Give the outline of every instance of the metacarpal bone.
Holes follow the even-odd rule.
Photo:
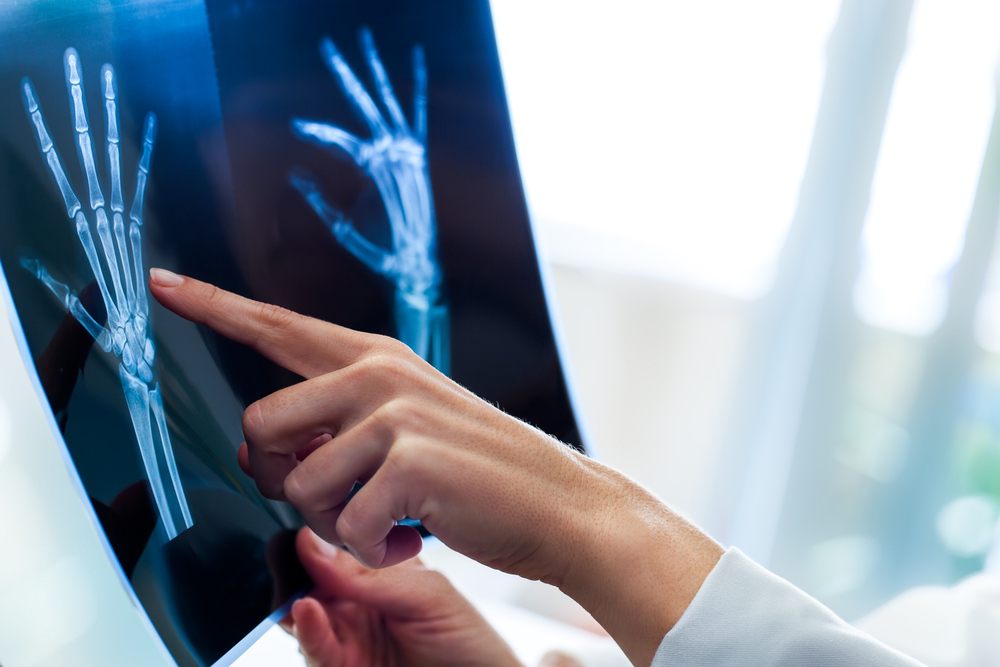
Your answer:
[[[371,131],[373,139],[365,141],[342,129],[328,123],[295,118],[290,125],[293,133],[300,138],[334,152],[344,151],[374,182],[379,192],[390,224],[391,249],[380,248],[362,235],[351,221],[326,202],[312,178],[300,172],[293,172],[288,178],[345,249],[372,271],[390,280],[395,285],[395,322],[399,339],[446,374],[450,365],[447,307],[441,296],[441,271],[437,262],[436,223],[426,155],[427,121],[427,72],[423,49],[418,46],[412,51],[415,84],[413,130],[408,124],[396,97],[370,32],[364,28],[360,34],[362,50],[391,122],[387,124],[375,103],[329,38],[321,40],[320,51],[325,63]]]
[[[37,94],[29,78],[22,79],[22,99],[42,154],[53,176],[97,283],[107,312],[107,326],[101,326],[83,307],[74,291],[54,278],[39,261],[25,258],[20,263],[52,292],[96,340],[102,349],[119,357],[120,378],[142,458],[157,508],[169,539],[194,524],[176,464],[158,385],[153,388],[155,348],[147,332],[148,302],[142,258],[141,230],[144,201],[156,135],[156,117],[152,112],[146,116],[142,137],[142,153],[137,168],[136,191],[129,217],[127,239],[120,171],[120,133],[118,111],[118,89],[114,68],[107,64],[101,69],[101,87],[105,111],[107,151],[111,184],[111,220],[106,210],[95,162],[84,93],[82,63],[75,49],[69,48],[63,56],[72,122],[82,169],[87,180],[101,254],[97,250],[90,224],[70,184],[47,128]],[[154,442],[150,412],[156,421],[163,458],[181,516],[178,521],[173,515]],[[107,274],[111,279],[113,295],[107,283]]]

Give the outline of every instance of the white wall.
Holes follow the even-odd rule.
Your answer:
[[[557,264],[552,266],[553,281],[570,364],[574,372],[580,406],[600,459],[635,478],[695,521],[703,523],[709,520],[717,461],[722,452],[737,377],[740,372],[752,305],[738,299],[652,280]]]

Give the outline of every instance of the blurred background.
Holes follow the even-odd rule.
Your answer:
[[[637,479],[722,542],[737,547],[854,622],[915,585],[949,585],[984,569],[1000,573],[1000,259],[996,236],[1000,207],[1000,127],[996,111],[1000,0],[573,0],[493,0],[492,7],[522,174],[582,422],[597,457]],[[608,648],[586,613],[550,587],[511,579],[429,543],[424,559],[450,576],[532,665],[554,645],[594,652]],[[275,629],[239,665],[300,664],[293,641]],[[10,409],[0,403],[0,457],[12,454]]]
[[[582,414],[598,457],[630,474],[712,533],[809,592],[851,621],[916,584],[948,584],[985,567],[994,543],[1000,502],[1000,267],[994,251],[1000,192],[1000,138],[995,114],[1000,33],[1000,2],[981,0],[704,0],[700,2],[598,1],[495,0],[493,11],[520,161],[534,222],[545,255]]]
[[[820,600],[849,621],[859,621],[892,599],[900,601],[873,618],[895,616],[893,633],[868,620],[868,631],[932,665],[976,664],[962,625],[971,605],[941,588],[897,599],[918,585],[949,585],[1000,562],[1000,251],[995,251],[1000,197],[1000,127],[996,115],[1000,4],[997,0],[708,0],[693,2],[640,0],[493,0],[492,8],[522,174],[583,426],[596,456],[640,481],[727,546],[731,544]],[[547,586],[509,579],[442,549],[428,548],[423,558],[448,574],[531,665],[553,646],[591,657],[599,650],[580,635],[561,634],[541,617],[600,633],[585,612]],[[625,664],[622,655],[586,664]]]

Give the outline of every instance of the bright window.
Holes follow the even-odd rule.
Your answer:
[[[914,7],[907,49],[896,79],[872,187],[872,194],[861,245],[861,272],[854,291],[854,306],[862,320],[874,326],[916,335],[928,335],[940,325],[947,307],[950,272],[961,253],[995,104],[995,71],[1000,43],[1000,3],[982,0],[918,0]]]
[[[557,260],[668,279],[745,298],[759,297],[771,285],[775,262],[792,219],[811,140],[825,69],[825,45],[837,17],[838,0],[703,0],[698,2],[497,0],[493,10],[518,151],[532,213],[551,256]]]

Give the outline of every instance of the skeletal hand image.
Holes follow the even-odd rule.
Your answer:
[[[332,124],[295,118],[291,129],[300,138],[337,153],[345,153],[374,181],[383,202],[391,229],[391,250],[380,247],[361,234],[350,219],[326,202],[313,177],[303,173],[293,173],[289,179],[332,232],[338,242],[369,269],[391,281],[395,288],[394,316],[398,337],[420,356],[447,375],[450,365],[448,310],[440,295],[442,277],[436,254],[436,221],[426,155],[427,127],[427,75],[423,51],[418,45],[413,52],[415,85],[413,127],[409,125],[395,96],[370,32],[364,28],[360,34],[364,54],[389,118],[388,122],[331,40],[327,37],[321,41],[321,53],[325,63],[369,128],[372,137],[368,142]]]
[[[106,126],[106,148],[111,192],[109,212],[98,175],[87,114],[80,57],[75,49],[69,48],[64,53],[64,65],[77,151],[87,180],[90,206],[101,248],[98,252],[87,216],[69,181],[47,127],[34,86],[28,78],[22,80],[22,98],[42,154],[55,181],[100,290],[106,310],[106,326],[102,326],[83,306],[75,290],[55,279],[46,267],[36,259],[22,258],[22,266],[42,281],[106,352],[111,352],[119,358],[119,375],[154,500],[169,539],[194,524],[175,461],[158,383],[154,383],[155,348],[147,330],[149,312],[142,253],[143,200],[156,136],[156,116],[151,112],[145,117],[141,156],[136,173],[136,189],[126,226],[121,176],[117,78],[113,67],[106,63],[101,70],[100,87],[104,102]],[[169,483],[162,475],[154,441],[154,421]],[[166,485],[172,487],[178,517],[170,506]]]

